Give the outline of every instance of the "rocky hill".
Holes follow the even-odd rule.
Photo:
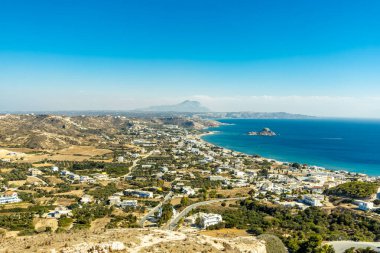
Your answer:
[[[115,229],[97,233],[81,231],[69,233],[51,234],[42,234],[24,237],[4,238],[0,238],[0,253],[7,252],[11,253],[22,252],[48,252],[77,253],[97,252],[101,253],[114,252],[127,252],[132,253],[155,252],[161,253],[168,252],[177,253],[206,252],[215,253],[219,252],[236,253],[244,252],[247,253],[266,253],[265,242],[252,237],[219,238],[192,233],[157,230],[131,229]]]
[[[0,115],[0,147],[27,148],[45,150],[56,150],[69,147],[73,145],[98,146],[102,146],[102,144],[109,144],[114,141],[116,142],[119,135],[135,124],[136,120],[121,116],[76,116],[40,115],[31,115]],[[215,126],[215,121],[203,120],[197,118],[179,117],[155,117],[142,119],[138,119],[139,122],[146,124],[171,124],[189,128],[200,129],[209,126]]]
[[[116,134],[122,128],[132,124],[125,118],[107,116],[97,117],[71,117],[48,115],[2,115],[0,118],[0,146],[7,147],[22,147],[36,149],[59,149],[74,145],[91,145],[106,142],[109,136]]]

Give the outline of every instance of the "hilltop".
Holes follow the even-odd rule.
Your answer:
[[[152,124],[169,124],[176,125],[187,128],[201,129],[207,126],[212,126],[216,124],[211,121],[202,120],[195,118],[177,116],[167,117],[154,117],[147,119],[142,119],[128,118],[124,116],[77,116],[41,115],[33,115],[0,115],[0,147],[21,148],[27,148],[41,150],[55,150],[69,147],[73,145],[90,146],[100,147],[102,146],[120,142],[120,135],[127,130],[141,123]]]

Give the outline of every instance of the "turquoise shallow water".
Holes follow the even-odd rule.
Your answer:
[[[330,169],[338,170],[342,169],[355,172],[364,173],[374,176],[380,176],[380,120],[346,120],[322,119],[300,120],[281,120],[275,119],[271,120],[263,119],[224,119],[219,121],[225,123],[232,124],[208,129],[218,131],[216,134],[204,136],[203,139],[213,144],[237,151],[249,154],[257,154],[264,157],[276,159],[282,161],[297,162],[320,166]],[[265,127],[268,127],[279,135],[274,137],[256,136],[249,136],[246,132],[253,131],[258,131]]]

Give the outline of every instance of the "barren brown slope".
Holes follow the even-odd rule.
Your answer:
[[[98,145],[108,141],[123,128],[131,126],[132,123],[126,118],[106,116],[98,117],[70,117],[47,115],[6,115],[0,117],[0,146],[7,147],[22,147],[36,149],[49,149],[54,150],[68,147],[72,145]]]

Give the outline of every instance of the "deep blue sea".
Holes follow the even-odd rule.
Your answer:
[[[364,173],[374,176],[380,176],[380,120],[375,120],[321,119],[299,120],[261,119],[223,119],[219,122],[231,124],[208,129],[214,131],[218,131],[216,134],[204,136],[203,140],[222,147],[249,154],[256,154],[264,157],[271,158],[282,161],[305,163],[311,165],[321,166],[330,169],[338,170],[342,169],[354,172]],[[268,127],[279,135],[274,137],[260,136],[249,136],[246,132],[253,131],[260,131],[263,127]]]

